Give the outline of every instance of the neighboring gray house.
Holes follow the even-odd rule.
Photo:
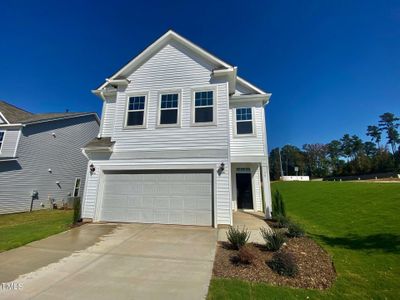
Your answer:
[[[237,67],[227,63],[207,52],[173,31],[169,31],[93,91],[103,102],[103,110],[99,137],[85,147],[85,152],[90,160],[84,196],[82,217],[92,220],[215,226],[222,224],[232,224],[234,210],[265,211],[268,217],[271,211],[271,204],[265,122],[265,107],[271,95],[237,76]]]
[[[82,152],[82,147],[99,134],[99,120],[96,113],[61,113],[33,114],[0,100],[0,214],[26,211],[30,210],[32,196],[37,190],[37,196],[33,203],[33,209],[38,209],[42,207],[51,207],[50,199],[54,199],[58,202],[70,196],[81,196],[83,192],[88,161]]]

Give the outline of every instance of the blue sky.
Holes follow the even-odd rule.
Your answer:
[[[139,1],[31,1],[1,1],[0,6],[0,98],[33,112],[74,111],[101,111],[101,101],[89,92],[166,31],[171,28],[222,59],[238,66],[239,75],[263,89],[273,93],[267,112],[269,148],[289,144],[300,146],[305,143],[327,142],[346,133],[364,135],[366,126],[377,122],[378,115],[387,111],[400,115],[400,1],[234,1],[225,1]]]

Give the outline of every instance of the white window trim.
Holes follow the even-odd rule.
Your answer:
[[[233,121],[234,137],[240,138],[245,137],[255,137],[256,135],[255,116],[255,111],[254,107],[244,106],[240,106],[233,108]],[[236,114],[237,114],[236,110],[238,109],[242,109],[243,108],[251,108],[252,120],[251,118],[252,126],[252,133],[246,134],[238,134],[237,131],[237,123]],[[246,120],[247,122],[251,120]]]
[[[125,115],[124,124],[124,129],[143,129],[147,128],[147,110],[148,106],[149,92],[133,92],[129,93],[126,93]],[[143,111],[143,123],[142,125],[129,125],[127,124],[128,120],[128,113],[130,112],[129,107],[129,98],[132,97],[139,97],[144,95],[145,99],[145,105]],[[142,110],[132,110],[135,111],[142,111]]]
[[[6,131],[2,130],[0,130],[0,133],[3,133],[3,140],[1,141],[0,148],[0,155],[2,152],[2,150],[4,143],[6,135]]]
[[[181,127],[181,123],[182,103],[182,90],[178,89],[173,89],[169,90],[163,90],[158,93],[158,99],[157,120],[157,128],[168,128]],[[161,110],[173,110],[171,109],[176,109],[178,110],[177,115],[177,123],[171,124],[160,124],[161,118]],[[169,94],[178,94],[178,104],[177,108],[169,108],[161,109],[161,101],[162,95],[166,95]]]
[[[217,125],[217,117],[218,103],[218,99],[217,88],[214,86],[207,86],[203,87],[199,87],[193,88],[191,90],[191,126],[213,126]],[[213,91],[213,106],[212,104],[213,110],[213,122],[195,122],[195,93],[198,92],[206,92],[208,91]],[[210,106],[201,106],[204,107],[212,107]]]
[[[73,191],[72,196],[75,197],[79,197],[80,192],[81,190],[81,186],[82,182],[80,177],[76,177],[74,183]],[[78,179],[80,180],[79,183],[78,192],[78,196],[75,196],[76,184]]]

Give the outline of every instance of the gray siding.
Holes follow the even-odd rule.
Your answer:
[[[99,126],[94,115],[29,125],[22,129],[20,140],[17,151],[17,161],[0,162],[0,213],[20,212],[29,210],[32,190],[39,190],[39,199],[34,201],[34,209],[40,209],[40,202],[49,207],[49,197],[54,198],[58,201],[67,197],[69,193],[73,193],[75,178],[80,176],[81,180],[80,196],[83,193],[87,166],[87,160],[80,149],[98,134]],[[55,137],[51,134],[55,132]],[[55,184],[59,181],[60,185]]]

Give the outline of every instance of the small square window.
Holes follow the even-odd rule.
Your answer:
[[[236,111],[236,132],[238,135],[245,134],[252,134],[253,132],[252,108],[237,108]]]

